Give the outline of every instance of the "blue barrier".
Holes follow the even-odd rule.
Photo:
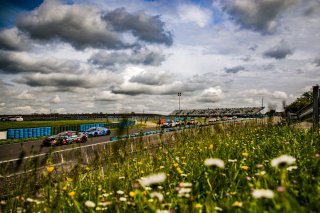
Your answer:
[[[40,127],[38,128],[26,128],[12,129],[8,129],[7,132],[7,138],[10,139],[16,139],[21,138],[19,139],[26,138],[30,138],[35,137],[46,136],[51,135],[52,130],[51,127]]]

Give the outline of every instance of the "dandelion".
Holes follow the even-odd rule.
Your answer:
[[[287,155],[283,155],[279,157],[274,159],[271,161],[271,165],[274,167],[283,168],[290,165],[294,164],[296,160],[294,157]]]
[[[95,203],[89,200],[85,202],[85,206],[87,206],[89,208],[94,208],[95,207]]]
[[[245,152],[243,152],[242,155],[244,157],[248,157],[249,155],[249,153]]]
[[[130,193],[129,191],[129,196],[134,197],[136,196],[136,193],[132,191]]]
[[[204,163],[205,166],[211,167],[215,167],[224,168],[224,161],[220,159],[216,158],[208,158],[210,159],[206,159]]]
[[[139,180],[140,184],[144,187],[148,186],[155,185],[159,184],[165,181],[166,179],[166,174],[164,173],[158,173],[160,174],[155,174],[144,177],[143,177]]]
[[[54,171],[54,167],[52,166],[47,166],[46,168],[48,173],[52,173]]]
[[[195,208],[198,209],[202,209],[202,205],[200,203],[196,203],[198,204],[195,204]]]
[[[235,201],[232,205],[232,206],[236,207],[240,207],[239,208],[243,206],[243,203],[239,201]]]
[[[151,198],[156,198],[160,201],[158,202],[162,202],[164,198],[163,194],[158,192],[152,192],[150,195]]]
[[[68,194],[72,199],[75,195],[75,192],[73,191],[69,192]]]
[[[241,166],[241,169],[245,171],[246,171],[250,168],[247,166]]]
[[[254,191],[253,189],[252,195],[253,197],[258,199],[261,198],[265,198],[272,199],[274,196],[274,194],[272,190],[266,189],[255,189]]]

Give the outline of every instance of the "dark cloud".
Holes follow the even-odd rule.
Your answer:
[[[31,87],[42,87],[55,88],[52,90],[57,91],[65,92],[74,91],[78,88],[94,88],[98,85],[94,82],[82,75],[64,74],[40,74],[39,73],[32,75],[24,76],[14,81],[17,83],[25,84]]]
[[[83,49],[89,47],[97,48],[120,49],[129,48],[137,45],[142,41],[161,44],[172,45],[172,39],[171,33],[164,30],[164,24],[158,16],[150,16],[142,12],[135,14],[131,14],[122,9],[118,9],[110,12],[104,13],[96,7],[81,5],[64,5],[56,1],[45,1],[42,5],[30,14],[22,15],[17,18],[17,27],[21,30],[27,32],[31,38],[40,40],[49,41],[61,40],[69,43],[77,49]],[[138,41],[127,42],[125,33],[131,33]]]
[[[234,66],[236,67],[224,68],[224,69],[226,73],[237,73],[246,69],[242,66]]]
[[[318,68],[320,65],[320,58],[316,58],[315,60],[314,58],[313,64],[315,64]]]
[[[117,65],[136,64],[142,64],[146,65],[159,66],[161,63],[166,58],[161,53],[149,51],[144,51],[141,50],[137,51],[133,51],[133,52],[129,54],[124,52],[115,52],[109,53],[101,51],[96,54],[93,55],[89,60],[90,63],[95,64],[102,67],[111,67],[111,68]]]
[[[144,72],[138,75],[133,76],[129,81],[131,82],[143,84],[148,85],[163,85],[172,81],[172,74],[170,74],[163,72],[156,72],[146,71],[148,72]]]
[[[17,28],[10,28],[12,29],[7,29],[0,31],[0,49],[7,50],[21,50],[26,49],[26,48],[28,45],[27,38],[23,33],[19,32]]]
[[[31,55],[27,53],[23,52],[8,52],[2,51],[0,54],[0,73],[10,74],[29,73],[57,73],[62,72],[67,73],[74,72],[79,70],[79,64],[75,62],[61,59],[49,58],[41,58],[38,56]]]
[[[274,58],[280,60],[278,59],[283,59],[287,57],[289,55],[293,54],[293,51],[286,42],[282,41],[277,46],[273,47],[272,48],[268,50],[263,53],[265,57],[267,57]]]
[[[251,29],[256,30],[261,32],[270,33],[274,31],[276,26],[276,20],[280,13],[290,6],[300,0],[274,0],[270,1],[256,0],[257,1],[249,0],[230,0],[225,2],[225,9],[232,17],[235,21],[239,23],[242,27]]]
[[[128,13],[124,8],[120,8],[104,15],[104,20],[111,23],[117,31],[124,32],[129,31],[135,36],[142,40],[147,42],[154,43],[165,44],[169,46],[172,44],[172,36],[170,32],[164,30],[164,22],[161,21],[159,16],[150,16],[143,12],[140,12],[133,14]]]

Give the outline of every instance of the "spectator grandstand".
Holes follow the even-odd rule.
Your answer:
[[[261,111],[265,108],[263,107],[247,107],[243,108],[230,108],[204,109],[199,109],[179,110],[175,110],[169,114],[169,116],[184,117],[184,116],[193,117],[223,117],[225,116],[230,117],[234,116],[241,117],[250,117],[257,116],[261,115]]]

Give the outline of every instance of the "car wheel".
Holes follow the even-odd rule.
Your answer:
[[[87,141],[87,137],[85,136],[84,135],[81,139],[81,143],[86,143]]]
[[[96,137],[98,136],[98,133],[96,131],[93,136]]]

